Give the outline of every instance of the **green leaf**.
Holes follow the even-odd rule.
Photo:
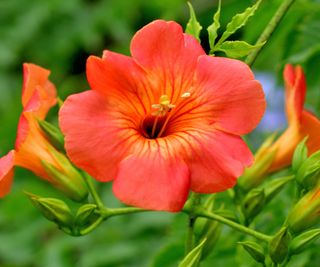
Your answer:
[[[226,41],[224,42],[218,46],[216,46],[215,51],[221,51],[225,53],[228,57],[235,58],[240,58],[246,56],[252,51],[257,48],[262,46],[266,43],[265,42],[255,45],[251,45],[244,41]]]
[[[320,237],[320,229],[315,229],[305,232],[298,236],[294,238],[290,244],[289,249],[290,256],[291,255],[298,254],[304,251],[307,247],[309,245],[318,238]]]
[[[199,38],[202,27],[199,22],[198,22],[193,8],[190,2],[188,2],[189,9],[190,13],[190,18],[186,26],[185,32],[188,34],[192,35],[194,37],[200,42],[200,38]]]
[[[213,23],[210,25],[209,25],[207,29],[209,37],[210,51],[213,51],[214,49],[215,41],[218,35],[218,32],[217,32],[220,27],[220,18],[221,4],[221,0],[219,0],[218,8],[213,17]]]
[[[201,255],[202,249],[206,241],[206,239],[203,239],[203,241],[191,251],[190,251],[178,266],[179,267],[194,267],[198,266],[198,264],[201,258]]]
[[[307,158],[308,150],[306,146],[306,142],[308,138],[309,137],[305,137],[297,146],[294,152],[294,154],[292,160],[292,170],[296,173],[302,164]]]
[[[220,44],[224,41],[231,35],[246,24],[249,18],[254,15],[255,12],[259,6],[261,2],[261,0],[258,0],[253,6],[249,7],[242,13],[235,15],[227,25],[226,27],[226,31],[223,34],[218,43]]]
[[[237,243],[243,246],[243,247],[250,255],[254,260],[260,263],[264,263],[265,259],[264,250],[260,245],[254,242],[250,241],[247,241],[243,242],[239,242]]]

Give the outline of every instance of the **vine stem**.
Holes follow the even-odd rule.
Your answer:
[[[271,36],[289,9],[292,4],[293,4],[295,0],[284,0],[264,30],[258,39],[255,45],[268,41]],[[253,52],[249,54],[245,61],[251,67],[254,63],[261,50],[264,46],[259,46],[261,47],[256,48]]]
[[[86,183],[89,191],[95,203],[101,211],[102,210],[104,209],[104,205],[94,186],[93,182],[93,178],[86,173],[84,173],[83,176]]]
[[[185,255],[186,255],[193,249],[194,245],[194,225],[196,220],[196,216],[192,212],[189,213],[188,224],[186,239],[185,250]],[[188,200],[187,207],[190,209],[188,210],[193,210],[197,208],[197,207],[200,203],[200,195],[196,193],[192,193],[192,194],[189,201]]]
[[[257,239],[267,242],[271,241],[271,237],[247,227],[237,223],[224,217],[202,209],[196,209],[192,211],[191,211],[187,208],[183,209],[183,211],[189,214],[191,212],[197,217],[203,217],[217,221],[245,234],[251,235]]]

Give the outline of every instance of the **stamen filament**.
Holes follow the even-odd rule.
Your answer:
[[[154,138],[156,127],[159,119],[159,115],[157,115],[153,124],[151,136],[151,138]]]

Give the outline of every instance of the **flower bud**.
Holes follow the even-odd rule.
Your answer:
[[[264,249],[258,244],[254,242],[250,241],[246,241],[244,242],[238,242],[238,244],[242,245],[242,246],[250,255],[255,261],[260,263],[264,264],[265,260],[265,256]]]
[[[95,213],[95,211],[97,208],[98,207],[94,204],[85,204],[79,208],[76,215],[75,220],[75,224],[77,227],[84,228],[90,225],[97,220],[100,216]]]
[[[300,167],[305,160],[307,159],[308,149],[306,145],[307,137],[305,137],[297,146],[294,152],[292,160],[292,170],[295,172],[297,172]]]
[[[304,186],[302,187],[308,188],[306,189],[312,188],[315,186],[319,179],[318,178],[320,175],[320,150],[313,154],[303,162],[297,172],[296,177],[297,182]]]
[[[270,149],[271,145],[275,138],[275,133],[266,139],[266,140],[261,146],[257,152],[255,156],[255,161],[253,165],[245,170],[243,175],[238,179],[238,184],[244,191],[248,191],[256,187],[262,183],[267,173],[269,168],[273,162],[277,151],[276,149]]]
[[[310,191],[306,194],[298,201],[289,214],[287,220],[290,230],[295,233],[301,232],[319,222],[320,216],[319,218],[320,212],[320,185],[319,185]]]
[[[53,198],[44,198],[34,195],[28,194],[28,195],[34,206],[38,208],[44,216],[45,217],[49,220],[55,222],[60,228],[65,227],[71,227],[73,222],[73,217],[69,208],[66,203],[61,200]]]
[[[54,147],[60,151],[64,151],[64,137],[59,128],[48,122],[47,121],[38,119],[38,123],[41,129],[44,133],[48,140]]]
[[[55,166],[45,161],[42,161],[42,165],[50,178],[50,182],[57,188],[69,197],[75,201],[81,201],[87,197],[88,193],[86,185],[84,180],[82,176],[79,172],[70,162],[64,155],[52,148],[50,151],[54,156],[58,163],[59,169]]]
[[[298,254],[302,252],[314,241],[318,238],[320,237],[320,229],[315,229],[305,232],[298,236],[294,238],[290,244],[289,248],[289,252],[291,256],[292,255]]]
[[[247,222],[250,222],[261,210],[264,207],[265,203],[265,193],[263,188],[256,188],[252,190],[251,190],[245,198],[242,206],[242,210],[245,216]]]
[[[284,261],[288,254],[288,249],[291,238],[287,227],[283,227],[279,232],[274,235],[269,244],[269,250],[270,256],[273,262],[279,264]]]

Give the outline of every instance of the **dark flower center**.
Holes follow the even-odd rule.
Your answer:
[[[150,139],[155,139],[159,137],[163,137],[166,136],[166,131],[164,127],[166,127],[165,123],[168,115],[162,116],[147,115],[144,119],[140,127],[141,127],[141,132],[144,137]]]

